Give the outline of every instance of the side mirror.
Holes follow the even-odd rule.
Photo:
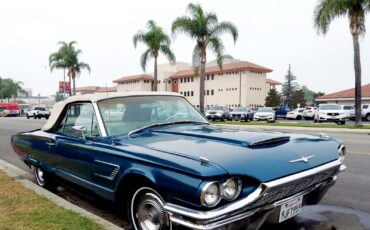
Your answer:
[[[86,132],[86,127],[84,126],[73,126],[72,129],[73,129],[73,133],[75,136],[84,140],[86,140],[84,133],[85,130]]]

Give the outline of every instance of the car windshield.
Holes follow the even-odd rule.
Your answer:
[[[223,110],[223,107],[221,106],[214,106],[209,109],[211,110]]]
[[[272,108],[268,107],[262,107],[258,108],[257,112],[273,112]]]
[[[45,111],[45,108],[37,107],[34,109],[40,111]]]
[[[343,106],[344,111],[345,110],[350,110],[354,108],[351,106]]]
[[[183,98],[176,96],[136,96],[134,97],[123,97],[105,100],[98,102],[99,110],[103,120],[104,125],[109,136],[127,134],[133,131],[149,126],[155,126],[159,124],[172,124],[188,122],[191,123],[207,123],[209,122],[188,102]]]
[[[236,112],[243,112],[247,111],[247,108],[245,107],[238,107],[233,110]]]
[[[320,108],[320,110],[341,110],[341,106],[339,105],[321,105]]]

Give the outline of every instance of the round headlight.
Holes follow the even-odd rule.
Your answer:
[[[242,183],[240,179],[236,178],[232,178],[223,183],[222,188],[222,195],[224,199],[229,200],[227,201],[233,200],[239,195],[242,187]]]
[[[208,182],[203,188],[201,195],[201,203],[206,206],[209,207],[213,207],[218,204],[221,199],[221,197],[220,186],[218,182]]]
[[[340,161],[343,162],[345,158],[346,153],[346,149],[344,145],[341,145],[338,150],[339,158]]]

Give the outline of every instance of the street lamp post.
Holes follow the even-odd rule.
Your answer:
[[[38,95],[38,104],[40,107],[40,92]]]

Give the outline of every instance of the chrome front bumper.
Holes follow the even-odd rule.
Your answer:
[[[164,208],[169,215],[172,222],[176,224],[182,225],[192,229],[212,229],[226,225],[246,218],[251,217],[255,214],[262,212],[270,213],[285,202],[296,197],[306,195],[316,190],[322,190],[334,184],[338,173],[343,171],[347,168],[340,160],[336,160],[309,170],[305,171],[272,181],[263,183],[253,192],[245,198],[210,211],[199,211],[169,203],[164,204]],[[300,180],[300,179],[324,172],[332,169],[336,170],[335,175],[330,178],[313,186],[288,197],[257,207],[251,209],[250,205],[261,198],[274,188]]]

